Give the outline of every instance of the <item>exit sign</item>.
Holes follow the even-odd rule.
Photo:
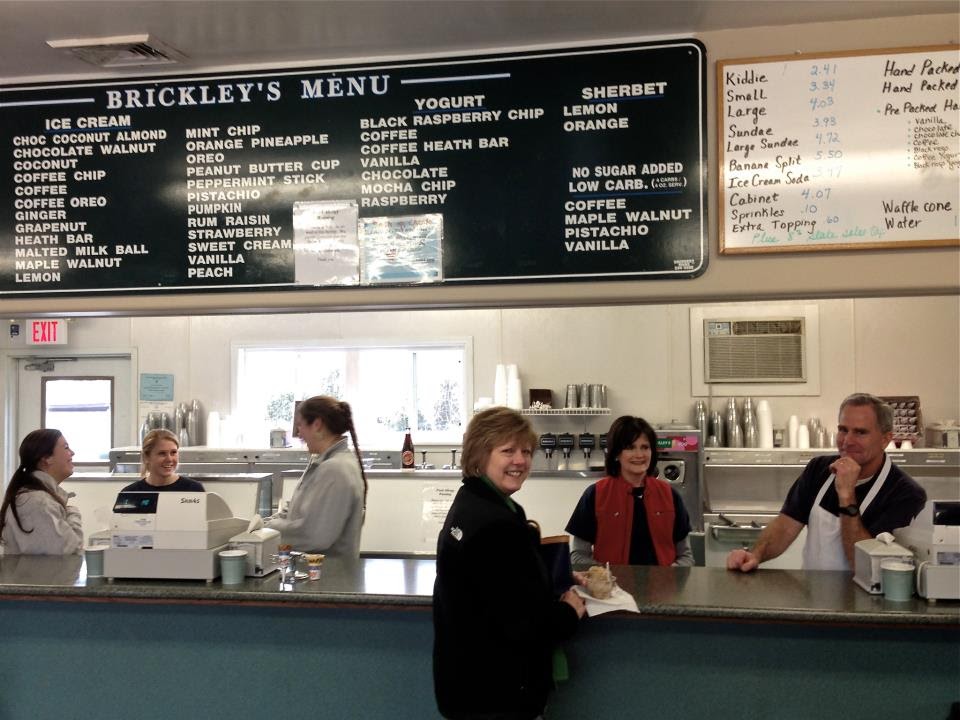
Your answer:
[[[32,319],[26,321],[26,345],[63,345],[68,343],[67,321],[63,319]]]

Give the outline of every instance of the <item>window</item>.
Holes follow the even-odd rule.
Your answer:
[[[43,416],[43,428],[56,428],[64,434],[74,452],[76,462],[92,462],[106,458],[108,453],[103,450],[113,447],[113,377],[76,377],[72,378],[42,378],[41,400]]]
[[[369,345],[292,347],[243,345],[236,347],[236,411],[243,436],[237,440],[249,445],[267,444],[270,429],[279,428],[292,432],[294,402],[315,395],[326,394],[350,402],[361,449],[399,448],[405,428],[409,426],[417,443],[460,443],[467,419],[469,341],[457,342],[396,346]]]

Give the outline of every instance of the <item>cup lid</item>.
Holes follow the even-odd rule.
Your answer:
[[[887,558],[881,560],[880,565],[881,569],[897,570],[902,571],[914,571],[913,563],[907,562],[905,558]]]
[[[223,558],[240,557],[244,557],[248,554],[246,550],[240,550],[235,549],[231,550],[224,550],[219,552],[219,556]]]

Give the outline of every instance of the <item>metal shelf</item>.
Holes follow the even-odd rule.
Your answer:
[[[524,408],[519,411],[522,415],[533,416],[603,416],[611,414],[611,409],[607,408],[568,408],[546,409]]]

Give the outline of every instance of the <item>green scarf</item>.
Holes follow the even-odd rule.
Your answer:
[[[518,513],[516,503],[510,499],[510,497],[504,493],[485,475],[480,475],[481,479],[501,498],[512,512]]]

